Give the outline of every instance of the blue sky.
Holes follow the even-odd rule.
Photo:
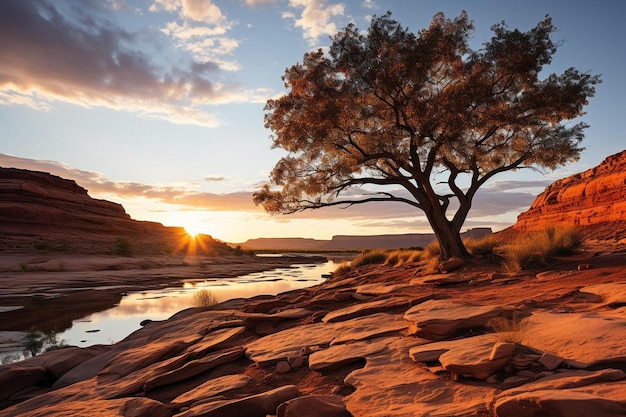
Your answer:
[[[322,210],[290,216],[270,216],[252,203],[251,193],[263,183],[282,153],[271,149],[270,132],[263,127],[263,107],[267,99],[285,92],[281,78],[286,67],[302,61],[304,52],[330,45],[330,37],[352,22],[365,31],[372,16],[391,10],[393,17],[415,32],[429,24],[434,14],[441,11],[452,19],[465,9],[476,26],[471,45],[476,49],[491,37],[490,26],[504,20],[509,27],[527,31],[549,14],[558,30],[553,39],[563,41],[547,72],[561,72],[571,66],[603,76],[583,120],[589,123],[581,161],[549,173],[518,172],[496,177],[478,196],[465,226],[491,226],[497,231],[514,223],[517,215],[529,207],[535,196],[554,180],[593,167],[608,156],[626,148],[624,107],[626,94],[623,70],[626,66],[626,2],[619,0],[580,1],[576,0],[511,1],[299,0],[65,0],[43,1],[2,0],[0,10],[0,165],[44,171],[75,180],[95,197],[121,202],[133,218],[195,228],[232,243],[252,238],[301,236],[325,239],[337,234],[369,234],[429,232],[425,218],[408,207],[381,205]]]

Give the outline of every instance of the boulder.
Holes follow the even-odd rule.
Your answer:
[[[410,332],[420,337],[436,340],[448,338],[454,336],[458,331],[475,327],[485,326],[490,319],[500,316],[504,310],[501,306],[480,306],[455,302],[447,300],[429,300],[421,304],[414,306],[405,313],[404,317],[410,324]]]

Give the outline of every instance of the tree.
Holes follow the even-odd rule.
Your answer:
[[[272,130],[273,147],[288,151],[271,171],[270,182],[254,193],[254,201],[273,213],[288,213],[339,205],[347,206],[375,202],[404,202],[424,212],[440,244],[442,259],[470,257],[460,238],[460,230],[471,208],[476,191],[498,173],[525,168],[552,169],[578,159],[586,123],[567,122],[580,117],[600,78],[571,68],[559,75],[552,73],[540,79],[543,67],[549,65],[558,45],[549,37],[556,30],[548,16],[527,32],[507,29],[505,22],[492,26],[493,37],[478,50],[471,50],[467,41],[475,28],[465,12],[453,20],[437,13],[428,28],[414,34],[391,18],[391,12],[374,18],[366,35],[351,24],[336,35],[327,54],[320,49],[305,54],[302,62],[287,69],[282,78],[289,93],[265,104],[265,126]],[[354,187],[368,191],[355,197]]]

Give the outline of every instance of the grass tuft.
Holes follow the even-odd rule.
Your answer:
[[[562,226],[557,227],[550,227],[538,232],[533,233],[513,243],[504,246],[505,267],[510,270],[518,270],[535,268],[544,266],[551,261],[557,256],[563,256],[572,254],[582,247],[584,240],[582,233],[574,227]]]
[[[508,343],[512,343],[521,344],[524,336],[527,330],[527,323],[522,321],[522,317],[515,311],[511,317],[497,317],[492,319],[487,322],[487,326],[493,330],[498,341]]]
[[[194,306],[201,308],[211,308],[215,306],[218,302],[216,298],[211,291],[204,289],[194,292]]]

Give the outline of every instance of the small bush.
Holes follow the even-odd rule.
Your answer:
[[[119,237],[116,239],[115,246],[115,254],[119,255],[120,256],[130,256],[131,254],[131,246],[129,240],[125,237]]]
[[[391,251],[387,254],[387,258],[384,265],[397,266],[401,266],[405,264],[419,261],[421,258],[422,250],[400,249]]]
[[[521,344],[527,329],[527,323],[522,322],[522,317],[517,313],[515,311],[511,317],[499,317],[492,319],[487,322],[487,327],[491,328],[495,333],[497,340],[501,342]]]
[[[48,351],[57,349],[66,346],[65,340],[58,338],[58,332],[53,329],[50,333],[46,334],[38,330],[34,327],[31,327],[24,337],[23,341],[24,355],[30,353],[31,357],[34,357],[43,351]]]
[[[211,291],[204,289],[194,292],[194,306],[201,308],[211,308],[215,306],[218,302],[216,298]]]
[[[354,268],[350,263],[351,262],[343,262],[337,267],[333,273],[333,277],[339,277],[339,278],[347,276]]]
[[[467,250],[474,256],[493,257],[495,253],[495,249],[501,245],[500,241],[495,235],[489,235],[480,239],[465,239],[463,242]]]
[[[550,227],[530,235],[504,247],[505,266],[511,270],[520,270],[541,267],[552,261],[555,256],[560,256],[572,254],[581,247],[584,241],[582,234],[576,229],[572,227]]]
[[[387,252],[383,250],[371,250],[363,253],[355,258],[351,263],[353,268],[357,268],[361,266],[372,264],[383,264],[387,259]]]

